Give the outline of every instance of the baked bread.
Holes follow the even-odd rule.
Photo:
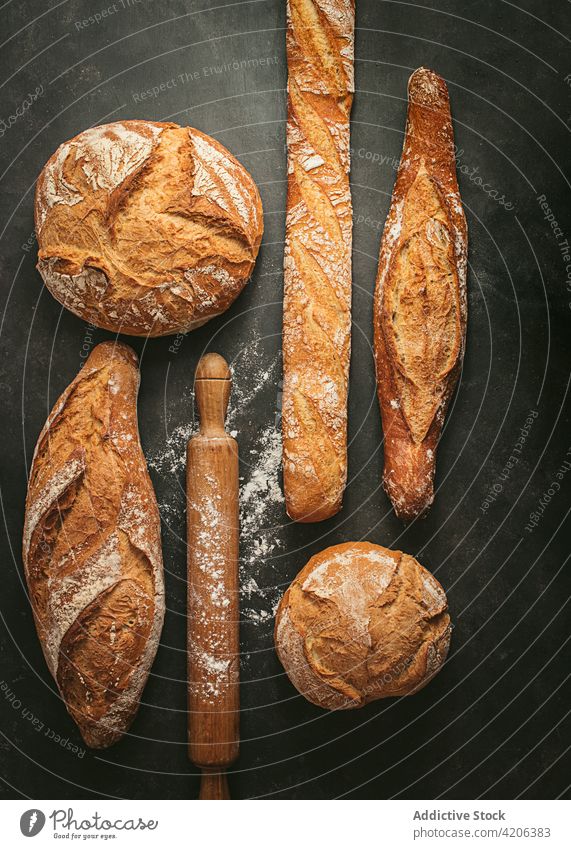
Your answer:
[[[151,337],[190,331],[227,309],[241,291],[253,270],[264,228],[260,195],[249,173],[222,145],[195,129],[174,124],[145,121],[122,121],[89,129],[59,147],[39,175],[36,192],[35,215],[39,254],[38,269],[53,296],[80,318],[114,332]]]
[[[159,512],[139,440],[136,405],[139,377],[136,355],[128,346],[109,342],[98,345],[54,407],[38,440],[30,474],[24,525],[23,559],[33,612],[44,655],[66,705],[89,747],[108,747],[124,734],[134,717],[159,641],[164,613],[164,598]]]
[[[466,291],[467,229],[456,178],[453,135],[446,83],[432,71],[420,67],[410,78],[408,87],[409,103],[404,147],[381,246],[374,304],[374,345],[378,392],[384,432],[384,486],[399,518],[410,521],[424,512],[432,503],[436,452],[447,408],[459,376],[464,352],[467,312]]]
[[[288,0],[287,9],[288,111],[287,125],[288,179],[284,275],[283,358],[284,376],[282,412],[284,485],[287,511],[292,519],[302,522],[326,520],[340,510],[347,473],[347,405],[350,350],[352,210],[349,183],[349,120],[353,91],[354,0]]]
[[[296,577],[280,602],[275,624],[275,642],[278,655],[292,683],[305,698],[322,708],[337,709],[358,708],[376,699],[413,694],[426,685],[439,671],[448,653],[451,631],[446,595],[438,581],[411,556],[367,542],[350,542],[328,548],[313,557]]]

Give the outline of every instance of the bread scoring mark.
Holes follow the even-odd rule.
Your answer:
[[[140,167],[150,155],[162,131],[161,127],[150,124],[143,125],[146,131],[119,122],[87,129],[75,139],[62,145],[46,165],[37,200],[38,204],[40,231],[48,213],[57,203],[71,206],[85,200],[86,189],[72,184],[66,177],[65,173],[69,155],[74,154],[74,161],[81,164],[88,186],[93,191],[104,190],[110,193],[123,183],[125,179]]]
[[[136,129],[124,123],[119,122],[95,127],[84,132],[73,145],[75,149],[75,158],[80,164],[92,191],[104,190],[110,193],[123,183],[128,177],[141,167],[151,154],[164,128],[149,124],[142,125],[146,130],[142,133],[140,126]]]
[[[302,585],[302,591],[312,593],[324,599],[334,599],[337,606],[343,615],[347,617],[352,638],[362,641],[367,647],[371,647],[371,638],[368,630],[371,618],[370,607],[384,592],[390,584],[398,566],[398,560],[382,551],[375,550],[363,552],[358,549],[349,549],[339,553],[334,553],[312,570]],[[354,561],[356,557],[370,565],[370,570],[363,576],[354,570]]]
[[[316,181],[311,178],[298,163],[294,161],[294,175],[304,204],[317,225],[322,227],[331,240],[333,250],[343,243],[343,234],[333,206],[327,194]]]
[[[203,136],[195,132],[190,131],[190,138],[195,150],[194,167],[194,184],[192,188],[192,195],[204,195],[231,215],[237,215],[241,220],[245,228],[249,227],[252,213],[256,217],[256,209],[247,193],[242,190],[240,181],[242,175],[226,154],[220,151]]]
[[[315,374],[306,376],[301,370],[291,376],[297,377],[299,385],[292,393],[293,417],[292,423],[300,422],[304,424],[300,437],[292,439],[284,437],[285,454],[292,464],[295,474],[302,474],[308,479],[312,477],[318,482],[323,501],[331,505],[336,504],[339,498],[339,481],[345,482],[346,474],[346,462],[344,446],[339,444],[346,424],[346,410],[337,411],[337,415],[326,397],[321,396],[316,385]]]
[[[324,313],[329,315],[329,322],[325,321],[333,330],[337,328],[339,323],[339,317],[344,315],[345,305],[332,280],[331,282],[319,262],[298,237],[292,236],[289,242],[289,249],[293,263],[306,293],[308,303],[313,305]]]
[[[454,250],[448,227],[448,217],[441,193],[422,165],[405,199],[401,238],[392,260],[383,313],[383,325],[385,336],[393,354],[402,410],[415,443],[423,442],[446,391],[445,379],[457,362],[460,350],[462,333]]]
[[[148,598],[137,582],[123,577],[105,590],[84,608],[64,636],[60,650],[57,681],[65,696],[69,711],[80,726],[85,740],[92,748],[109,745],[121,737],[133,716],[146,675],[141,678],[140,664],[149,638],[152,616]]]
[[[113,533],[108,536],[95,554],[84,562],[80,571],[73,572],[62,577],[56,573],[49,578],[48,586],[46,620],[51,624],[46,630],[46,656],[53,675],[57,678],[57,673],[61,643],[68,629],[76,620],[84,609],[90,605],[103,592],[115,584],[121,578],[121,558],[118,535]]]
[[[301,694],[312,703],[325,706],[331,709],[341,709],[346,706],[346,699],[325,681],[318,676],[311,665],[307,661],[305,650],[305,643],[302,633],[293,623],[290,614],[288,600],[285,595],[276,618],[276,648],[281,661],[292,683]]]
[[[184,275],[185,280],[189,283],[193,294],[200,293],[199,302],[202,308],[210,308],[214,306],[219,296],[212,294],[213,287],[212,280],[220,287],[227,290],[232,290],[241,285],[240,279],[236,276],[231,274],[226,268],[211,264],[199,265],[185,270]],[[179,295],[184,296],[183,292],[174,287],[173,288],[174,293]]]
[[[39,493],[35,495],[34,499],[28,502],[26,509],[23,538],[23,555],[25,562],[29,554],[32,537],[45,515],[57,505],[58,501],[72,484],[81,478],[85,470],[85,457],[83,453],[70,459],[56,472],[50,478],[48,482]]]
[[[442,587],[430,573],[426,572],[422,577],[422,603],[425,607],[429,615],[434,616],[440,613],[446,607],[447,601],[445,593]]]
[[[49,210],[57,204],[72,206],[84,200],[84,194],[65,178],[64,169],[67,158],[71,150],[71,143],[69,142],[60,146],[44,168],[36,199],[37,216],[40,230],[43,226]]]
[[[161,562],[162,556],[159,537],[150,539],[145,525],[148,520],[148,498],[135,486],[127,484],[123,491],[117,517],[117,526],[126,536],[131,544],[140,550],[151,563]],[[114,440],[120,449],[125,446],[125,441],[120,436]],[[157,587],[154,581],[149,591],[157,591]]]
[[[315,152],[321,160],[321,164],[327,162],[329,166],[343,171],[337,146],[326,123],[312,106],[307,96],[303,96],[298,87],[293,76],[288,79],[288,88],[294,115],[300,127],[302,135],[310,144]],[[304,165],[305,171],[313,169],[307,167],[307,159]]]
[[[57,269],[58,264],[65,262],[62,258],[56,256],[38,260],[37,268],[47,288],[55,298],[69,310],[79,317],[92,318],[99,323],[99,305],[103,300],[109,284],[108,278],[100,268],[86,266],[80,272],[73,274],[60,273]],[[88,308],[87,303],[93,305]]]
[[[305,61],[312,64],[314,75],[321,85],[328,93],[340,98],[347,95],[349,87],[344,67],[327,16],[324,12],[331,8],[331,4],[316,3],[315,0],[289,0],[289,12],[294,39],[299,43],[299,49]],[[322,12],[320,6],[324,7]]]
[[[322,707],[333,709],[357,708],[375,699],[398,695],[410,695],[426,685],[442,666],[448,651],[451,631],[445,594],[435,578],[410,556],[368,543],[348,543],[329,548],[313,557],[293,582],[280,603],[276,620],[276,649],[291,681],[305,697]]]

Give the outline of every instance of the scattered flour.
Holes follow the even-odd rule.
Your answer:
[[[186,461],[186,447],[189,440],[195,431],[194,423],[190,422],[188,424],[180,425],[176,427],[168,437],[164,446],[162,452],[150,456],[147,460],[149,468],[165,476],[172,475],[184,469]],[[161,514],[163,511],[163,507],[167,507],[167,512],[170,512],[170,504],[160,504]]]
[[[276,586],[265,586],[260,574],[267,573],[272,557],[284,545],[279,535],[280,528],[286,520],[280,477],[282,444],[280,426],[274,422],[281,363],[279,352],[268,364],[267,354],[257,340],[246,346],[233,366],[233,384],[226,424],[229,433],[239,441],[241,465],[240,492],[240,554],[241,618],[258,625],[272,619],[282,594],[281,577],[276,575]],[[191,421],[175,427],[168,437],[161,451],[148,458],[148,466],[165,480],[167,494],[159,503],[161,517],[166,524],[183,522],[185,509],[184,478],[187,442],[196,431],[197,422]],[[269,391],[271,386],[275,388],[270,415],[272,422],[257,432],[252,427],[252,404],[262,392]]]
[[[241,610],[242,617],[259,624],[273,618],[281,595],[279,586],[259,586],[256,579],[262,570],[267,571],[267,566],[275,551],[284,545],[277,533],[284,519],[284,499],[279,480],[281,464],[281,431],[272,425],[263,430],[256,440],[255,447],[250,450],[251,463],[240,485],[240,523],[241,527],[240,578],[242,600],[257,601],[256,607],[247,606],[243,602]]]

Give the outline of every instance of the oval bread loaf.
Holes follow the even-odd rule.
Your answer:
[[[164,596],[158,508],[139,440],[136,407],[139,378],[136,355],[128,346],[109,342],[96,346],[81,371],[56,403],[38,440],[30,474],[24,526],[23,560],[36,626],[46,660],[67,707],[88,746],[105,747],[122,737],[134,717],[158,645],[164,614]]]
[[[39,252],[38,268],[50,292],[64,306],[83,319],[111,331],[140,336],[160,336],[192,330],[227,309],[241,291],[252,273],[263,231],[262,205],[255,183],[244,167],[218,142],[193,128],[146,121],[122,121],[89,129],[59,147],[41,172],[36,188],[35,215]]]
[[[376,699],[413,694],[426,685],[439,671],[448,653],[451,633],[446,595],[438,581],[411,556],[367,542],[351,542],[330,547],[311,558],[289,587],[281,601],[276,616],[275,638],[277,653],[292,683],[305,698],[321,707],[332,709],[358,708]]]
[[[374,346],[378,391],[384,434],[384,466],[383,483],[398,517],[408,521],[424,513],[432,502],[437,447],[447,409],[461,370],[465,341],[467,314],[466,276],[467,266],[467,228],[458,188],[449,99],[446,84],[435,72],[420,67],[410,78],[408,88],[409,104],[404,148],[381,245],[374,304]]]

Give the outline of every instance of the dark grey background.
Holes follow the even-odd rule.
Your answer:
[[[568,390],[571,286],[560,246],[537,201],[542,193],[564,232],[571,239],[568,189],[570,98],[569,4],[528,0],[426,0],[420,3],[357,0],[356,93],[353,113],[354,321],[350,406],[350,479],[342,514],[321,526],[290,526],[279,504],[269,517],[281,542],[270,557],[246,565],[264,592],[244,600],[242,687],[242,751],[230,781],[235,797],[316,798],[554,797],[566,794],[569,780],[569,563],[569,407],[564,405]],[[43,87],[35,102],[0,138],[2,298],[2,502],[7,544],[2,561],[0,706],[3,791],[7,797],[195,798],[199,781],[185,754],[185,563],[182,470],[160,462],[151,470],[162,510],[168,611],[158,656],[132,733],[108,752],[77,754],[53,737],[81,746],[79,735],[55,691],[37,641],[22,576],[20,545],[27,474],[36,437],[53,402],[82,365],[82,350],[110,335],[88,329],[41,288],[33,240],[33,186],[40,169],[57,145],[92,124],[123,118],[170,119],[198,127],[226,144],[253,174],[261,189],[266,232],[253,280],[228,313],[185,338],[174,354],[171,339],[131,342],[143,358],[139,424],[146,455],[159,456],[166,442],[179,454],[192,419],[192,375],[202,350],[217,349],[234,362],[238,408],[233,412],[247,479],[261,433],[277,420],[285,185],[285,4],[279,0],[236,2],[126,0],[99,23],[79,25],[83,18],[109,7],[104,3],[70,0],[54,3],[10,2],[2,5],[1,117],[6,123],[30,92]],[[436,502],[428,518],[403,529],[381,488],[382,436],[375,399],[371,348],[371,302],[379,243],[402,143],[407,77],[421,63],[436,69],[449,83],[470,241],[468,345],[462,379],[440,447]],[[455,627],[450,658],[441,674],[416,697],[378,702],[360,711],[326,714],[308,703],[290,686],[273,652],[271,606],[309,557],[328,544],[363,538],[408,551],[434,572],[447,590]],[[500,477],[530,410],[538,411],[515,469],[505,481]],[[260,57],[278,57],[243,70],[206,74],[205,67]],[[138,92],[195,71],[198,78],[166,88],[160,95],[137,103]],[[251,403],[243,402],[267,362],[275,367]],[[491,487],[501,482],[502,490],[486,511],[481,506]]]

